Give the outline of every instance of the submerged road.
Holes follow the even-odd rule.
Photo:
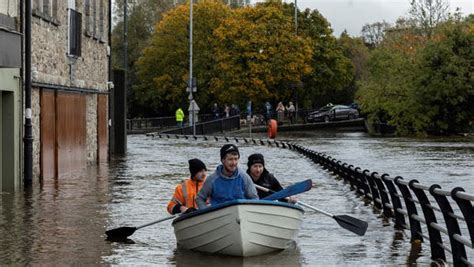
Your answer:
[[[219,162],[219,148],[224,143],[169,139],[159,139],[137,135],[129,137],[128,152],[125,157],[113,159],[109,164],[94,167],[54,180],[45,180],[43,187],[26,193],[12,194],[4,193],[0,194],[0,265],[35,264],[57,265],[72,264],[189,266],[251,266],[255,265],[278,266],[377,265],[402,265],[414,263],[425,265],[431,264],[429,249],[425,246],[420,250],[411,245],[408,231],[394,230],[392,223],[383,219],[351,191],[348,186],[294,151],[272,147],[241,145],[241,167],[246,168],[246,157],[255,151],[265,155],[267,167],[285,186],[311,177],[315,185],[312,190],[299,196],[304,202],[336,214],[346,214],[369,222],[369,229],[364,237],[357,236],[341,228],[331,219],[311,211],[306,212],[300,233],[292,247],[280,253],[242,259],[233,257],[215,256],[178,250],[170,221],[137,230],[127,243],[117,243],[105,241],[104,230],[120,226],[136,226],[167,216],[166,205],[177,183],[188,176],[187,160],[194,157],[201,158],[212,172]],[[440,183],[443,188],[449,190],[456,186],[464,187],[468,193],[474,193],[474,143],[468,139],[445,139],[371,138],[363,133],[327,133],[299,134],[296,141],[293,132],[291,137],[294,141],[320,152],[324,152],[338,159],[373,171],[386,172],[393,176],[401,175],[407,179],[417,179],[424,184]],[[468,250],[471,263],[474,259],[473,250]],[[291,136],[279,136],[289,140]]]

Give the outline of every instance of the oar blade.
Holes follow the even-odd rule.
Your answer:
[[[368,223],[364,221],[358,219],[347,215],[336,215],[338,216],[333,216],[333,217],[340,226],[360,236],[366,235],[365,234],[368,227]]]
[[[107,236],[107,239],[111,240],[120,239],[124,239],[131,235],[135,232],[137,228],[135,227],[120,227],[118,228],[109,230],[105,232]]]
[[[265,200],[276,200],[295,195],[305,192],[311,189],[312,187],[312,181],[311,179],[307,179],[307,180],[297,183],[275,193],[264,198],[262,199]]]

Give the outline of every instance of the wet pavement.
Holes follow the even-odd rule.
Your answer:
[[[257,257],[243,258],[207,255],[188,251],[177,250],[171,220],[137,230],[127,242],[110,242],[105,240],[104,230],[121,226],[135,226],[154,221],[167,216],[166,205],[173,192],[175,185],[188,176],[187,160],[194,157],[202,159],[211,171],[218,165],[221,142],[167,139],[159,139],[138,135],[129,137],[128,152],[126,156],[113,159],[110,163],[94,167],[54,180],[47,180],[29,192],[13,194],[4,192],[0,196],[0,265],[28,264],[63,265],[69,264],[92,265],[109,265],[218,266],[252,266],[259,265],[274,266],[380,265],[431,264],[429,247],[425,243],[422,248],[411,245],[409,231],[395,230],[392,222],[384,219],[352,192],[348,186],[296,152],[274,147],[241,145],[242,167],[246,167],[246,157],[252,153],[259,152],[265,155],[266,165],[285,186],[308,178],[312,178],[316,188],[299,196],[300,200],[335,214],[346,214],[370,222],[366,236],[360,237],[339,227],[334,220],[311,211],[306,212],[301,230],[293,246],[282,252]],[[474,143],[469,139],[458,138],[452,139],[371,138],[363,133],[335,133],[328,132],[316,134],[295,133],[278,138],[289,139],[353,165],[393,176],[401,175],[406,179],[417,179],[423,184],[439,183],[444,189],[451,189],[456,186],[464,187],[468,193],[474,193]],[[470,260],[474,260],[473,253],[470,249]]]

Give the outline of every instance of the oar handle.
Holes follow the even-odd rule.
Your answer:
[[[176,217],[177,217],[177,215],[173,215],[171,216],[167,216],[169,217],[162,218],[156,221],[151,222],[146,224],[141,225],[136,227],[136,229],[138,229],[151,225],[162,222],[168,220],[172,219]]]
[[[334,215],[325,211],[319,209],[303,202],[302,201],[298,201],[297,204],[302,206],[313,210],[330,217],[334,217]],[[256,184],[255,183],[255,187],[261,190],[266,192],[270,192],[274,193],[275,191],[272,190],[261,186]],[[284,198],[287,199],[289,198]]]
[[[332,218],[334,217],[334,215],[328,212],[324,211],[312,206],[301,201],[298,201],[297,204],[307,208],[311,209],[324,215],[328,216]]]

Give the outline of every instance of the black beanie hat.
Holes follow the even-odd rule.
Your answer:
[[[220,152],[221,159],[225,158],[226,154],[233,152],[238,154],[238,155],[240,159],[240,154],[237,146],[233,144],[225,144],[225,145],[221,147]]]
[[[191,174],[191,179],[194,179],[194,176],[199,172],[202,170],[206,170],[207,171],[206,165],[200,160],[196,158],[195,158],[188,161],[189,165],[189,169]]]
[[[264,161],[264,157],[263,155],[259,153],[254,153],[256,154],[253,154],[248,157],[248,161],[247,164],[248,168],[251,168],[252,165],[258,163],[262,164],[263,166],[265,165]]]

